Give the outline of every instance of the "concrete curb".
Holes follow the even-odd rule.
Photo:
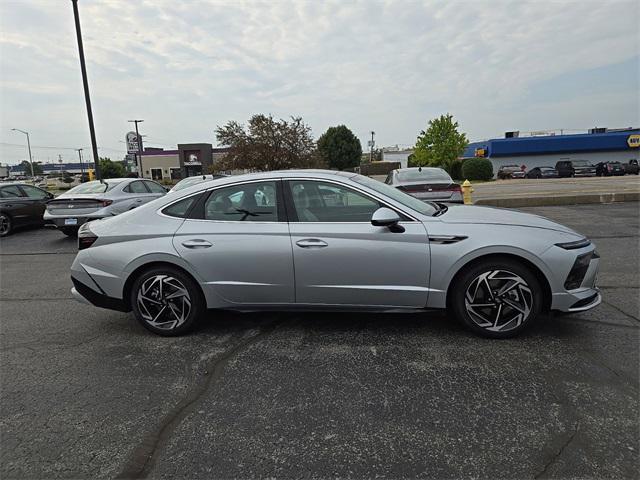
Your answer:
[[[475,205],[482,205],[511,208],[524,207],[549,206],[556,206],[582,204],[606,204],[620,202],[636,202],[640,201],[640,192],[624,192],[620,193],[596,193],[588,194],[547,196],[525,197],[485,198],[481,198],[474,202]]]

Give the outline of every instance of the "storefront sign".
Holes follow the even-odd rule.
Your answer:
[[[628,137],[627,142],[629,147],[632,148],[636,148],[640,147],[640,134],[633,134]]]
[[[138,153],[139,149],[139,146],[137,136],[135,132],[128,132],[126,135],[125,140],[126,138],[127,152],[129,154],[134,154]]]

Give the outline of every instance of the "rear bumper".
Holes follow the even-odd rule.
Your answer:
[[[53,225],[59,228],[62,227],[78,227],[85,223],[89,221],[100,219],[106,217],[103,215],[79,215],[81,216],[71,214],[67,215],[55,215],[48,213],[50,212],[45,211],[43,217],[45,224],[49,225]],[[77,221],[74,223],[68,221],[73,220],[74,219]]]
[[[74,286],[71,290],[72,297],[82,303],[87,303],[97,307],[118,311],[127,312],[131,310],[122,299],[118,299],[108,296],[102,292],[99,292],[80,281],[72,275],[71,278]]]

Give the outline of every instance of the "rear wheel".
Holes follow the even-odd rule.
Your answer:
[[[78,227],[61,227],[60,230],[61,232],[70,237],[76,237],[78,233]]]
[[[0,237],[3,237],[8,235],[11,233],[13,226],[11,217],[7,214],[3,213],[0,213]]]
[[[206,307],[204,299],[199,287],[193,279],[181,271],[168,266],[153,268],[141,274],[133,283],[130,295],[130,301],[136,319],[146,328],[154,333],[164,336],[176,336],[184,334],[193,329]]]
[[[506,338],[515,336],[535,321],[543,307],[543,290],[536,277],[527,267],[516,261],[506,260],[488,260],[477,264],[464,271],[453,286],[453,293],[451,299],[451,306],[457,318],[473,331],[483,336],[494,338]]]

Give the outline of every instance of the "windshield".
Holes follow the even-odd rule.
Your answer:
[[[424,215],[430,216],[434,214],[437,210],[432,204],[426,203],[391,186],[376,180],[361,175],[356,175],[350,179],[388,197],[409,208]]]
[[[416,169],[399,170],[397,176],[397,177],[400,182],[412,182],[430,180],[443,180],[450,181],[451,179],[449,175],[444,170],[437,168],[424,168],[420,170]]]
[[[81,184],[71,189],[66,193],[70,194],[86,194],[103,193],[108,191],[115,187],[120,181],[108,180],[110,181],[99,182],[101,181],[92,181]]]

